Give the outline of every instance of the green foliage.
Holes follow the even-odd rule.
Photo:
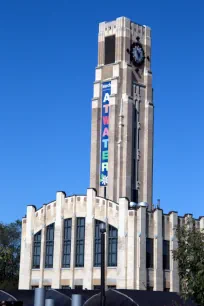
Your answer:
[[[18,219],[17,221],[9,224],[0,223],[0,289],[17,289],[18,285],[19,266],[20,258],[20,249],[21,227],[21,223]]]
[[[180,281],[180,287],[182,296],[186,299],[190,298],[194,300],[198,305],[204,305],[204,232],[196,228],[194,223],[190,218],[186,223],[186,224],[177,228],[176,233],[178,240],[178,247],[173,253],[174,260],[177,260],[178,264],[178,268]]]

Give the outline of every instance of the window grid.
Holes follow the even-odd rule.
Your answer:
[[[84,265],[84,248],[85,230],[85,218],[77,218],[77,225],[76,242],[76,259],[75,266],[78,267],[83,267]]]
[[[147,238],[146,241],[146,268],[153,268],[154,264],[153,265],[154,261],[154,240],[150,238]]]
[[[169,270],[170,268],[170,248],[169,241],[165,240],[163,240],[163,269],[165,270]]]
[[[63,250],[63,254],[62,267],[65,268],[70,268],[71,250],[71,236],[72,224],[72,220],[71,218],[69,219],[64,220],[64,235]]]
[[[33,250],[33,268],[36,269],[40,268],[40,261],[41,245],[41,231],[40,231],[34,235]]]
[[[47,226],[46,233],[46,245],[45,268],[53,268],[53,262],[54,244],[54,223]]]
[[[110,225],[109,224],[108,241],[108,266],[117,266],[117,252],[118,234],[118,230],[112,226]]]
[[[100,220],[95,220],[95,237],[94,254],[94,266],[96,267],[100,267],[101,265],[101,240],[100,225],[104,222],[98,221]]]

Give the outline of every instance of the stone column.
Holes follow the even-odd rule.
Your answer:
[[[56,289],[60,289],[61,273],[62,255],[62,251],[63,241],[62,243],[63,235],[63,223],[64,225],[63,218],[63,212],[65,197],[66,196],[64,192],[57,192],[56,197],[56,217],[55,222],[54,243],[54,254],[53,267],[53,271],[54,275],[52,283],[52,288]]]
[[[43,221],[44,221],[42,225],[41,234],[41,246],[40,263],[40,275],[39,284],[39,288],[42,288],[43,286],[44,275],[45,263],[45,258],[46,240],[46,205],[43,205]]]
[[[19,289],[24,289],[24,267],[25,253],[26,247],[25,249],[26,243],[26,222],[27,222],[26,218],[23,218],[22,220],[22,224],[21,241],[21,248],[20,259],[20,263],[19,280]]]
[[[86,216],[85,237],[85,253],[84,272],[83,285],[83,289],[87,288],[88,289],[93,289],[93,262],[94,242],[94,223],[95,225],[94,218],[94,211],[96,195],[96,191],[93,189],[88,189],[87,192],[87,211]]]
[[[127,238],[128,208],[128,202],[127,198],[120,198],[119,201],[119,219],[118,240],[118,250],[117,271],[117,289],[126,289],[127,287],[127,244],[126,242]]]
[[[175,212],[171,212],[170,216],[169,217],[170,223],[169,221],[170,229],[169,227],[170,235],[170,291],[173,292],[179,292],[179,283],[178,266],[177,262],[173,260],[173,256],[172,252],[177,248],[178,244],[178,242],[175,234],[178,223],[178,214]]]
[[[128,221],[128,228],[127,247],[127,289],[136,289],[136,257],[137,251],[136,240],[137,238],[136,233],[137,235],[136,226],[136,211],[134,210],[130,211],[129,210]]]
[[[136,289],[141,290],[146,290],[147,285],[146,284],[146,234],[146,207],[139,207],[137,211],[137,258],[136,277]]]
[[[71,273],[70,286],[73,290],[74,284],[74,277],[75,261],[76,243],[76,196],[73,196],[72,199],[72,210],[72,223],[71,240],[71,252],[70,269]]]
[[[121,186],[120,184],[121,192],[121,196],[123,197],[127,197],[130,201],[132,197],[132,143],[133,145],[132,139],[133,133],[132,129],[133,111],[133,102],[132,98],[128,97],[128,95],[124,94],[122,100],[123,98],[123,110],[124,120],[123,118],[124,125],[122,131],[123,132],[122,139],[122,145],[121,143],[122,153],[121,157],[120,166],[122,171],[121,178]],[[130,71],[128,68],[126,74],[128,75]]]
[[[200,230],[203,231],[204,229],[204,217],[203,216],[199,218],[200,222]]]
[[[154,290],[157,291],[163,291],[163,244],[162,225],[162,210],[158,209],[156,209],[153,214],[154,222]]]
[[[35,208],[34,206],[27,206],[27,214],[25,226],[23,226],[24,230],[24,234],[22,231],[21,250],[20,268],[19,283],[19,289],[30,289],[31,287],[31,280],[32,266],[33,246],[33,237],[34,231],[33,233],[34,228]]]

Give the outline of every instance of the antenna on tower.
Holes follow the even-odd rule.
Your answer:
[[[157,208],[160,208],[160,199],[157,199]]]

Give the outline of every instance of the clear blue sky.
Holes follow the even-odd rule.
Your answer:
[[[177,210],[180,215],[191,212],[196,217],[204,214],[203,202],[204,178],[204,122],[203,118],[204,108],[203,90],[204,52],[204,22],[203,15],[204,5],[201,1],[120,1],[89,1],[1,0],[0,5],[0,211],[0,221],[9,222],[26,215],[26,205],[33,204],[39,207],[44,203],[54,200],[56,191],[63,190],[68,194],[84,194],[89,185],[90,135],[91,123],[91,103],[95,70],[97,63],[97,35],[99,22],[112,20],[120,16],[125,16],[141,24],[149,25],[152,29],[153,54],[152,52],[155,114],[154,179],[154,202],[160,197],[163,211]]]

